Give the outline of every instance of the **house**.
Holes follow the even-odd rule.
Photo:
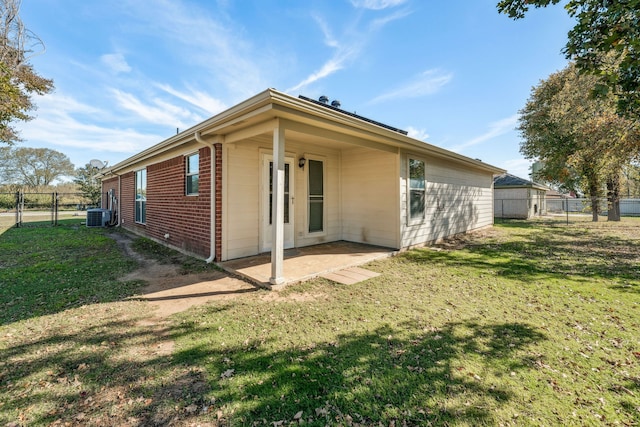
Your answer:
[[[406,132],[343,110],[335,102],[330,106],[325,96],[319,101],[268,89],[193,127],[169,138],[107,169],[102,176],[103,193],[110,192],[118,202],[116,212],[119,226],[199,257],[218,262],[271,252],[271,284],[283,283],[283,255],[285,249],[338,241],[356,242],[396,249],[410,248],[450,236],[493,225],[493,175],[504,170],[409,137]]]
[[[494,209],[496,217],[501,218],[528,219],[537,216],[541,216],[546,214],[546,193],[549,189],[542,185],[507,173],[494,177]]]

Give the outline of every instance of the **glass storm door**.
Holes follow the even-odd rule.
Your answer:
[[[272,216],[273,192],[272,182],[273,174],[273,159],[271,155],[264,155],[262,163],[262,203],[261,216],[262,220],[261,241],[261,252],[265,252],[271,250],[272,242],[272,224],[273,220]],[[284,174],[284,245],[285,249],[294,248],[294,212],[293,206],[294,196],[293,188],[294,158],[285,157]]]

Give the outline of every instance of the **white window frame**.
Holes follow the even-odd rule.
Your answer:
[[[135,188],[134,197],[134,219],[135,223],[142,224],[146,224],[146,220],[147,184],[147,169],[143,168],[135,171],[134,178],[134,184]],[[139,188],[139,174],[141,174],[144,173],[144,188],[142,188],[142,181]],[[141,190],[139,194],[139,189]]]
[[[407,170],[407,195],[406,199],[407,213],[407,224],[418,224],[424,222],[426,215],[426,201],[427,199],[426,194],[427,186],[426,171],[427,163],[425,159],[415,156],[408,155],[406,164]],[[412,187],[411,172],[411,160],[421,162],[424,166],[423,176],[422,178],[423,182],[422,187]],[[412,191],[423,191],[423,201],[422,214],[419,216],[413,217],[411,207]]]
[[[199,186],[200,182],[199,178],[200,160],[199,151],[185,155],[185,196],[199,196]],[[189,178],[194,176],[198,176],[198,191],[189,193],[189,188],[188,181],[189,183]],[[189,170],[190,158],[194,156],[198,156],[198,171],[195,173]]]

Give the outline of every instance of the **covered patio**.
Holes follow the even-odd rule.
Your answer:
[[[340,283],[355,283],[378,275],[379,274],[357,267],[375,260],[392,256],[398,252],[388,248],[343,241],[322,244],[284,250],[283,271],[283,280],[277,287],[319,277],[324,277]],[[237,275],[261,287],[270,288],[274,286],[270,283],[272,271],[270,252],[257,255],[219,263],[220,267],[232,274]]]

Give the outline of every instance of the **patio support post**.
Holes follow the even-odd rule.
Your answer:
[[[284,231],[284,216],[285,162],[284,156],[285,146],[285,130],[279,120],[273,132],[273,163],[272,186],[272,237],[271,260],[271,276],[269,280],[272,285],[276,285],[284,283],[283,272]]]

